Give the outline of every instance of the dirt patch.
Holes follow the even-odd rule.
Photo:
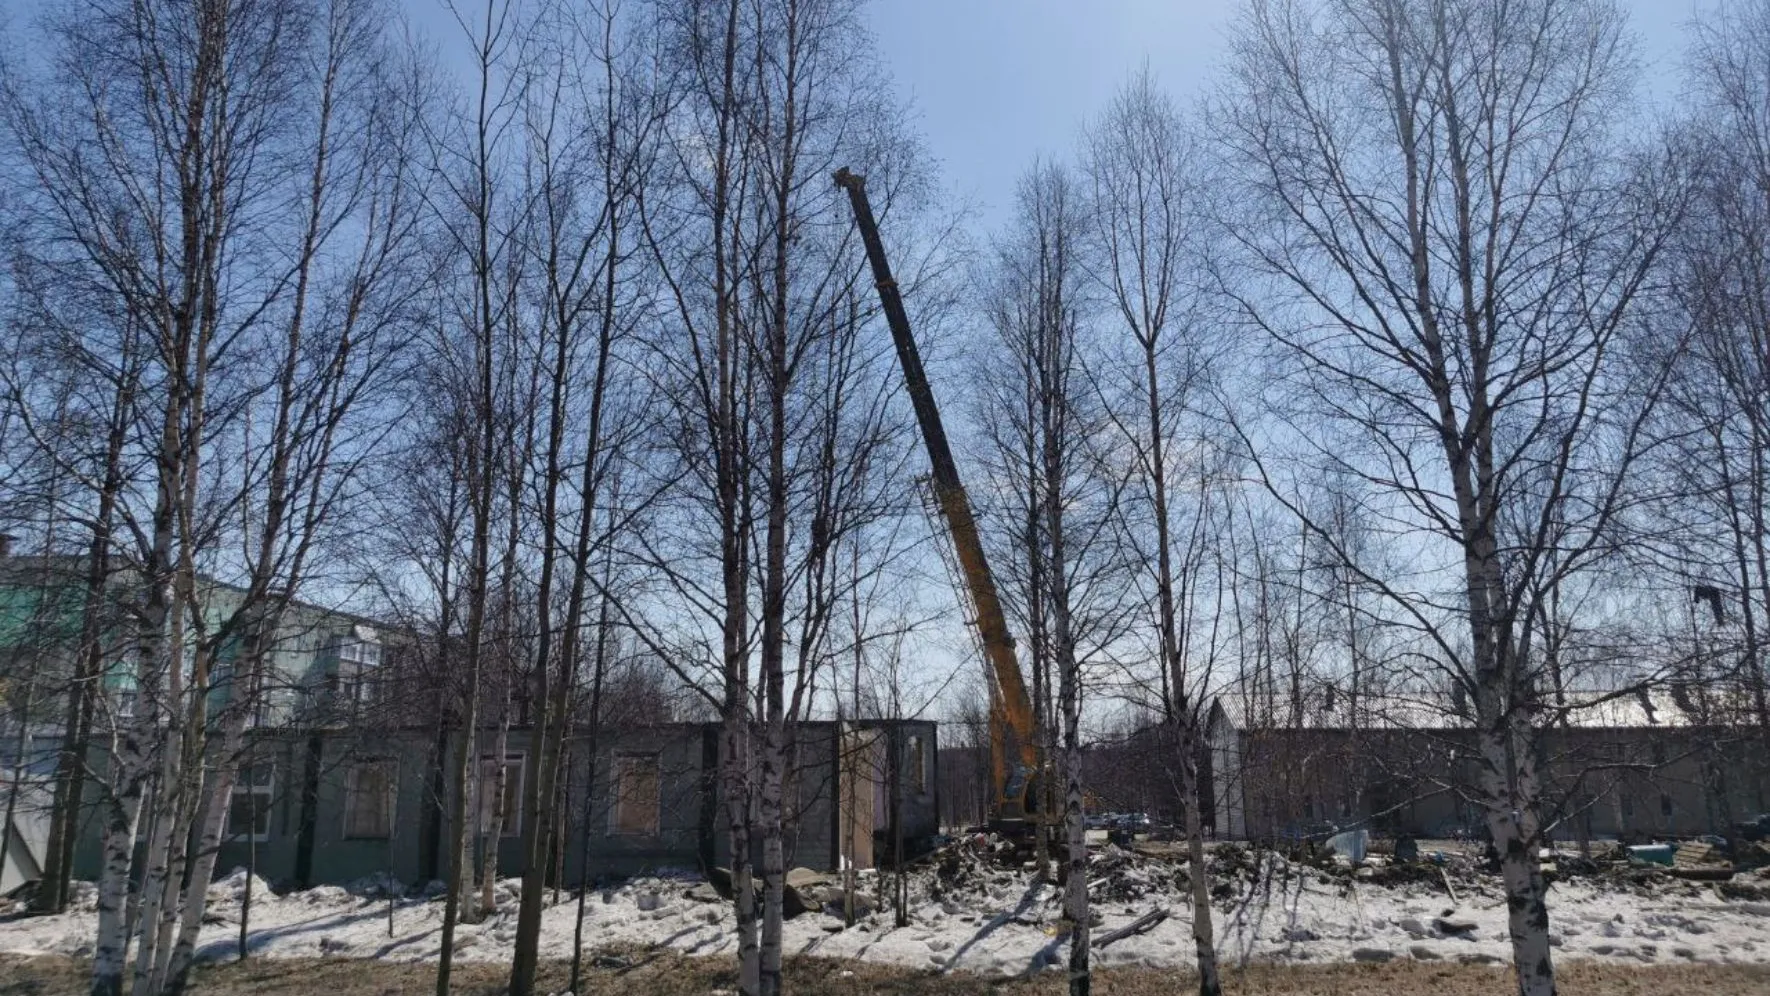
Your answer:
[[[1428,992],[1445,996],[1484,996],[1510,988],[1510,972],[1502,968],[1398,962],[1383,965],[1255,966],[1226,974],[1226,992],[1251,996],[1392,996],[1397,993]],[[295,996],[323,992],[331,996],[400,996],[433,992],[434,966],[341,960],[264,960],[202,968],[193,987],[194,996]],[[1029,996],[1063,991],[1061,973],[1026,979],[990,979],[962,973],[943,975],[828,959],[793,959],[787,964],[788,991],[833,996],[986,996]],[[1630,966],[1570,963],[1557,974],[1560,991],[1571,996],[1653,996],[1668,992],[1700,992],[1717,996],[1759,996],[1770,989],[1770,968],[1742,966]],[[736,985],[728,959],[699,959],[663,954],[606,958],[588,973],[584,996],[700,996]],[[84,991],[87,965],[70,959],[0,956],[0,992],[15,996],[49,996]],[[1166,996],[1195,987],[1172,972],[1122,969],[1096,972],[1094,991],[1105,996]],[[503,992],[507,969],[502,965],[465,964],[456,966],[454,991],[465,996],[494,996]],[[540,979],[542,991],[560,991],[567,981],[568,965],[547,963]]]

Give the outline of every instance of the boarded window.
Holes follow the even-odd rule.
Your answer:
[[[262,841],[268,839],[272,796],[274,788],[274,768],[268,764],[243,766],[236,779],[230,796],[227,820],[227,836],[232,839]]]
[[[521,829],[521,804],[524,769],[524,756],[520,754],[506,755],[501,764],[495,755],[481,757],[475,809],[478,815],[478,833],[483,836],[491,833],[495,823],[502,837],[519,836]]]
[[[614,767],[616,796],[613,807],[613,834],[654,836],[658,834],[660,821],[660,786],[659,763],[657,755],[625,755],[616,757]]]
[[[385,760],[357,762],[347,769],[345,780],[345,824],[344,833],[347,838],[384,839],[391,836],[395,780],[393,762]]]

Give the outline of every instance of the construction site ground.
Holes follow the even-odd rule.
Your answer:
[[[1498,880],[1465,845],[1421,845],[1425,860],[1399,863],[1377,854],[1358,869],[1331,855],[1298,849],[1286,854],[1226,843],[1210,848],[1212,908],[1219,957],[1246,992],[1398,992],[1431,982],[1427,991],[1452,992],[1465,983],[1486,992],[1510,955],[1504,905]],[[845,892],[836,877],[801,871],[792,875],[794,906],[806,909],[786,924],[785,945],[802,975],[883,980],[861,992],[891,992],[898,979],[918,992],[1020,992],[1009,980],[1061,975],[1068,944],[1060,913],[1060,893],[996,841],[960,840],[909,869],[907,926],[899,926],[887,902],[891,873],[861,873],[853,924],[842,913]],[[1770,879],[1758,868],[1688,879],[1676,869],[1638,867],[1608,848],[1588,857],[1573,853],[1549,854],[1551,939],[1559,962],[1572,967],[1566,991],[1580,992],[1579,980],[1644,979],[1639,990],[1611,986],[1583,991],[1658,992],[1699,983],[1708,992],[1770,992]],[[276,981],[295,971],[304,992],[416,992],[436,958],[443,905],[435,889],[391,893],[376,881],[277,894],[264,882],[254,884],[245,966],[235,968],[245,875],[237,871],[213,885],[199,956],[210,969],[201,992],[283,992]],[[718,988],[736,950],[731,907],[701,875],[681,871],[632,879],[589,892],[584,908],[584,939],[606,991],[703,992]],[[1188,862],[1177,844],[1141,840],[1128,848],[1101,846],[1090,857],[1094,959],[1108,992],[1154,992],[1151,974],[1169,980],[1194,966]],[[0,913],[0,992],[71,992],[62,982],[91,954],[96,918],[88,888],[74,910],[55,916]],[[514,941],[516,882],[496,887],[497,910],[459,931],[456,954],[471,978],[495,986]],[[551,962],[569,959],[579,907],[563,891],[543,916],[542,955]],[[323,966],[347,966],[387,981],[375,990],[318,984]],[[638,972],[666,972],[691,981],[636,990],[616,981]],[[843,992],[847,983],[820,984],[817,992]]]
[[[1490,967],[1399,962],[1385,965],[1251,966],[1226,972],[1225,989],[1230,996],[1387,996],[1429,993],[1439,996],[1492,996],[1511,987],[1506,969]],[[433,993],[435,967],[421,964],[373,963],[341,958],[256,960],[203,967],[194,981],[193,996],[381,996]],[[824,996],[1029,996],[1064,991],[1061,978],[994,978],[965,973],[943,973],[798,957],[786,964],[787,991]],[[1565,966],[1557,979],[1563,996],[1658,996],[1673,992],[1725,996],[1760,996],[1770,989],[1770,968],[1741,966],[1691,965],[1631,966],[1588,963]],[[624,967],[591,967],[580,980],[580,996],[715,996],[735,991],[735,973],[728,961],[655,953]],[[48,996],[85,991],[87,964],[72,959],[0,956],[0,992],[21,996]],[[1121,968],[1097,972],[1093,991],[1102,996],[1167,996],[1193,988],[1186,978],[1167,970]],[[480,962],[456,969],[454,991],[463,996],[494,996],[503,992],[507,968]],[[563,993],[569,979],[567,963],[543,963],[540,980],[544,992]]]

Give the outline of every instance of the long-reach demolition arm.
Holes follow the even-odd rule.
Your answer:
[[[963,577],[970,594],[995,691],[991,719],[991,755],[996,821],[1017,824],[1028,816],[1029,785],[1037,763],[1033,711],[969,500],[957,470],[932,391],[925,374],[897,285],[891,273],[864,185],[864,178],[844,168],[835,172],[835,184],[847,191],[931,463],[936,500],[952,538]]]

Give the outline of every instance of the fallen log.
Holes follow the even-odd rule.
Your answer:
[[[1681,879],[1701,881],[1728,881],[1733,877],[1735,870],[1731,865],[1720,865],[1718,866],[1681,866],[1673,867],[1670,871],[1673,876]]]
[[[1157,908],[1138,918],[1131,923],[1095,938],[1093,949],[1098,950],[1127,937],[1145,933],[1169,917],[1170,911],[1165,908]]]

